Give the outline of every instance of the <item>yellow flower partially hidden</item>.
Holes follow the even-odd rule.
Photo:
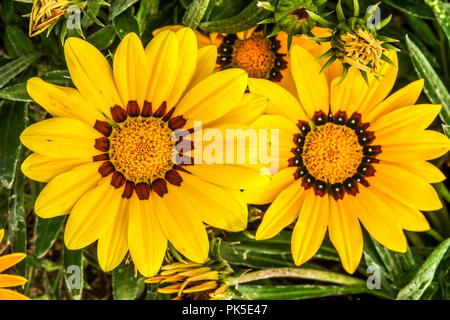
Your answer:
[[[264,115],[253,124],[255,128],[280,130],[280,169],[266,186],[244,191],[247,202],[255,204],[272,203],[266,212],[256,234],[258,240],[271,238],[297,219],[291,241],[293,259],[298,266],[313,258],[327,232],[341,259],[343,266],[349,273],[353,273],[359,264],[363,250],[363,239],[360,222],[378,242],[392,251],[406,252],[407,242],[402,229],[413,231],[424,231],[429,229],[429,224],[421,212],[439,210],[442,205],[437,193],[430,184],[445,180],[445,176],[435,167],[427,161],[444,155],[450,148],[450,140],[441,133],[426,129],[440,112],[441,105],[415,105],[423,87],[423,80],[417,80],[389,96],[399,70],[384,61],[379,70],[384,76],[379,80],[369,73],[367,84],[357,68],[351,67],[345,80],[339,85],[340,78],[336,78],[329,84],[325,75],[319,73],[321,66],[306,49],[294,45],[290,59],[291,70],[298,94],[298,98],[285,89],[270,81],[261,79],[249,79],[249,91],[269,97],[273,105],[269,114]],[[387,55],[397,65],[397,57],[395,51],[388,51]]]
[[[226,299],[226,288],[225,284],[221,284],[220,277],[220,271],[214,269],[203,264],[190,262],[186,263],[176,262],[162,267],[159,274],[151,278],[145,280],[146,283],[157,283],[164,284],[169,283],[169,285],[158,289],[158,292],[165,294],[178,294],[173,300],[209,300]]]
[[[53,24],[57,22],[60,17],[64,14],[71,3],[71,1],[67,0],[34,0],[30,16],[29,29],[29,36],[33,37],[43,32]]]
[[[20,286],[26,283],[27,279],[23,277],[15,275],[5,274],[1,274],[4,271],[15,265],[21,261],[26,257],[26,254],[20,253],[14,253],[6,255],[0,257],[0,300],[29,300],[29,298],[18,292],[13,290],[7,289],[5,288]],[[0,242],[2,241],[4,234],[4,229],[0,229]]]
[[[190,138],[172,139],[177,132],[193,132],[194,121],[202,121],[203,129],[214,127],[219,131],[226,126],[244,127],[254,121],[266,109],[267,99],[245,92],[247,85],[247,74],[244,70],[234,69],[213,73],[216,61],[215,46],[208,46],[198,50],[194,32],[187,27],[174,32],[170,30],[161,31],[144,49],[138,36],[132,33],[123,38],[115,53],[112,68],[104,56],[92,44],[77,38],[68,38],[64,47],[66,61],[72,79],[77,89],[53,85],[38,78],[29,79],[27,86],[28,94],[54,117],[29,126],[21,135],[21,143],[34,152],[23,163],[21,169],[26,176],[37,181],[49,182],[37,198],[34,210],[39,217],[46,218],[69,214],[64,237],[68,249],[81,249],[98,240],[98,257],[100,266],[106,271],[114,269],[121,261],[128,250],[139,271],[145,276],[152,276],[160,269],[169,240],[181,254],[193,261],[203,263],[208,258],[209,243],[203,222],[215,227],[231,231],[240,231],[246,228],[248,211],[240,189],[258,186],[268,180],[258,169],[244,165],[199,163],[188,149],[180,150]],[[174,160],[173,150],[184,151],[181,163]],[[204,136],[203,147],[211,142],[209,137]]]

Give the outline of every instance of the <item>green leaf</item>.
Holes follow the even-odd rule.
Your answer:
[[[159,8],[159,0],[148,0],[146,1],[141,1],[140,4],[136,17],[137,21],[142,34],[145,31],[150,18],[158,14]]]
[[[242,295],[244,299],[259,300],[295,300],[317,298],[321,297],[336,296],[367,293],[368,289],[365,285],[337,286],[309,285],[289,285],[291,286],[283,285],[284,286],[276,285],[240,285],[235,288]]]
[[[109,20],[113,20],[130,7],[139,0],[114,0],[110,8],[109,15]]]
[[[445,124],[450,124],[450,95],[446,87],[442,82],[439,77],[426,58],[411,39],[406,35],[406,41],[408,49],[409,50],[411,59],[417,74],[425,79],[424,89],[431,102],[435,104],[442,104],[442,109],[440,113],[440,117]]]
[[[236,15],[246,8],[252,0],[210,0],[210,6],[212,6],[212,11],[210,15],[208,20],[218,20],[230,17]]]
[[[64,245],[63,256],[64,276],[67,289],[73,299],[80,300],[82,295],[83,287],[83,250],[69,250]]]
[[[87,40],[92,44],[99,50],[103,50],[107,48],[112,45],[116,36],[116,33],[114,27],[110,25],[108,25],[88,37]]]
[[[9,102],[5,102],[1,108],[0,113],[0,128],[2,128],[2,133],[0,136],[0,184],[9,189],[13,186],[14,179],[18,170],[19,159],[21,148],[19,137],[21,133],[26,127],[27,115],[26,103]]]
[[[25,195],[24,188],[24,176],[20,173],[15,180],[14,185],[10,192],[9,211],[8,219],[9,231],[10,231],[9,238],[12,244],[12,252],[17,252],[26,253],[27,245],[27,235],[25,215],[24,200]],[[21,276],[27,276],[27,261],[25,259],[16,266]]]
[[[41,55],[40,53],[32,53],[19,58],[0,67],[0,89],[5,85],[12,79],[20,73],[26,69],[36,61]]]
[[[391,6],[411,15],[421,18],[430,19],[434,19],[433,13],[431,9],[421,1],[413,0],[384,0],[384,2]]]
[[[137,298],[143,291],[145,287],[144,278],[138,273],[137,277],[134,277],[134,266],[131,262],[127,267],[123,262],[120,266],[114,269],[112,273],[113,289],[113,295],[115,300],[133,300]]]
[[[254,0],[242,11],[238,14],[229,18],[213,21],[204,22],[200,24],[200,28],[206,31],[212,32],[227,33],[235,33],[247,30],[257,25],[258,22],[266,18],[270,15],[270,12],[261,8],[260,9],[257,5],[258,0]]]
[[[193,29],[196,29],[200,23],[205,13],[209,3],[209,0],[193,0],[193,1],[189,6],[186,11],[183,17],[182,22],[184,26],[189,27]]]
[[[417,272],[412,280],[401,290],[399,292],[396,299],[403,300],[419,300],[434,278],[435,273],[438,266],[448,249],[450,245],[450,237],[448,239],[442,242],[431,254],[422,265]]]
[[[140,35],[138,22],[137,21],[135,17],[131,12],[131,10],[128,10],[120,15],[113,19],[113,26],[116,32],[120,39],[123,39],[127,34],[131,32],[135,32],[138,36]]]
[[[442,2],[443,1],[437,0],[424,0],[426,4],[430,6],[437,20],[444,31],[446,35],[448,41],[450,41],[450,4]]]
[[[34,248],[34,254],[38,259],[44,256],[52,246],[59,234],[63,226],[66,216],[60,216],[55,218],[45,219],[36,217],[35,235]]]
[[[10,56],[11,54],[18,57],[22,57],[28,54],[34,53],[36,50],[32,42],[28,36],[19,28],[15,26],[6,26],[5,35],[5,40],[4,38],[5,43],[8,43],[8,48],[14,52],[12,53],[10,51]]]

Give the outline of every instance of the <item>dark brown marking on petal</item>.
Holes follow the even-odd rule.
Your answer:
[[[362,159],[362,163],[378,163],[381,161],[378,159],[369,157],[365,157]]]
[[[167,185],[166,180],[159,178],[152,182],[152,190],[156,192],[160,197],[163,197],[164,194],[168,193]]]
[[[109,139],[105,137],[103,137],[95,139],[95,142],[94,147],[99,150],[103,152],[107,152],[108,151],[110,147],[110,143]]]
[[[370,131],[365,131],[367,132],[364,132],[358,136],[358,140],[360,144],[361,145],[363,146],[372,143],[375,138],[375,136],[374,132]]]
[[[333,119],[334,124],[343,125],[347,122],[347,115],[345,111],[341,111],[339,110],[335,115]]]
[[[294,147],[296,148],[291,148],[291,152],[296,155],[301,155],[302,151],[302,148],[298,147]]]
[[[125,183],[124,192],[123,190],[122,197],[125,198],[130,199],[132,195],[135,188],[135,186],[134,182],[127,180]]]
[[[303,147],[305,141],[305,137],[301,134],[294,134],[293,138],[293,142],[299,147]]]
[[[372,157],[377,155],[381,153],[382,151],[382,149],[380,145],[369,145],[363,147],[363,152],[365,156]]]
[[[105,177],[115,172],[115,168],[113,164],[109,161],[105,161],[107,162],[102,163],[98,170],[102,177]]]
[[[297,126],[300,130],[304,137],[311,129],[311,128],[308,122],[303,120],[299,120],[297,124]]]
[[[137,101],[132,100],[134,101],[129,101],[127,105],[127,112],[130,117],[138,117],[140,114],[140,109],[137,102]]]
[[[183,118],[183,116],[177,116],[173,118],[172,118],[168,121],[168,125],[171,130],[175,130],[183,127],[186,123],[186,119]]]
[[[175,163],[172,167],[173,169],[187,173],[189,173],[189,171],[188,171],[182,167],[176,164]]]
[[[340,199],[343,199],[345,192],[343,185],[340,183],[335,183],[330,186],[330,190],[331,194],[336,201]]]
[[[366,177],[374,176],[374,175],[376,171],[374,167],[370,164],[360,164],[357,170],[360,174]]]
[[[308,174],[308,172],[306,168],[307,167],[302,166],[298,168],[294,174],[295,181],[296,180],[300,178],[303,177]]]
[[[117,171],[115,172],[114,172],[111,179],[111,183],[109,183],[117,189],[124,185],[126,181],[126,179],[123,174]]]
[[[152,114],[152,103],[147,101],[144,101],[144,103],[141,114],[142,117],[150,117]]]
[[[351,116],[346,123],[346,127],[347,126],[353,129],[356,129],[359,125],[361,121],[361,114],[356,112],[354,112]]]
[[[161,119],[166,122],[170,119],[173,114],[175,110],[175,107],[173,107],[164,115],[165,116]]]
[[[94,129],[95,129],[105,136],[107,137],[111,134],[112,130],[112,126],[107,122],[106,121],[102,121],[96,120],[96,121],[94,125]]]
[[[117,105],[114,106],[110,108],[112,117],[113,119],[116,123],[120,123],[126,120],[127,116],[127,112],[121,107]]]
[[[343,186],[346,192],[354,196],[359,192],[357,182],[352,178],[348,178],[343,182]]]
[[[151,189],[150,188],[149,184],[144,182],[140,182],[142,183],[137,183],[135,186],[136,193],[139,199],[142,200],[146,200],[149,198]]]
[[[108,153],[103,153],[105,154],[101,154],[94,156],[93,155],[93,160],[94,162],[99,161],[105,161],[110,159]]]
[[[300,156],[295,156],[297,157],[290,158],[288,161],[288,165],[289,167],[298,166],[302,166],[303,164],[302,157]]]
[[[183,140],[183,138],[182,136],[178,143],[176,143],[175,148],[176,151],[189,151],[194,150],[195,143],[194,142],[194,141],[187,140]]]
[[[323,197],[327,192],[327,183],[323,181],[319,180],[316,180],[314,184],[313,188],[315,195],[317,195]]]
[[[181,176],[176,170],[172,169],[168,171],[167,171],[165,175],[165,179],[170,183],[173,185],[180,186],[183,180]]]
[[[158,109],[154,112],[153,117],[161,118],[166,112],[166,110],[167,104],[165,100]]]
[[[312,175],[308,174],[307,175],[303,177],[302,182],[302,187],[303,185],[304,189],[308,189],[312,187],[313,186],[315,182],[315,178]]]
[[[369,187],[370,185],[368,181],[362,176],[360,174],[356,174],[351,178],[355,181],[361,184],[365,187]]]
[[[326,114],[322,111],[316,111],[313,116],[313,120],[314,122],[317,126],[325,124],[328,120],[328,118]]]

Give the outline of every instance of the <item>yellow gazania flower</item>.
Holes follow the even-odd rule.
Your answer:
[[[251,78],[267,79],[279,84],[296,96],[296,90],[294,82],[289,70],[288,36],[285,32],[281,32],[272,37],[267,37],[255,27],[249,30],[235,34],[222,34],[212,33],[208,36],[196,31],[199,48],[213,44],[218,48],[217,66],[219,70],[223,70],[227,68],[241,68],[245,70]],[[331,48],[330,43],[324,43],[318,44],[314,41],[307,39],[306,35],[301,36],[294,36],[292,39],[292,45],[298,45],[304,48],[317,58]],[[341,75],[342,71],[342,65],[339,61],[335,61],[324,73],[329,81]],[[311,32],[317,37],[325,37],[330,36],[330,31],[323,28],[316,27]],[[182,26],[166,26],[154,31],[154,34],[166,29],[177,30]],[[320,59],[320,63],[323,67],[326,61]]]
[[[60,17],[64,14],[69,6],[73,2],[66,0],[34,0],[31,13],[30,12],[29,31],[29,36],[33,37],[41,33],[47,29],[53,24],[57,22]]]
[[[202,222],[228,231],[240,231],[247,227],[247,207],[239,190],[260,184],[264,180],[259,171],[243,165],[174,164],[171,156],[172,150],[179,143],[170,139],[174,131],[193,128],[194,121],[202,120],[204,129],[212,124],[219,127],[225,123],[243,124],[253,122],[265,108],[268,100],[253,94],[244,94],[247,87],[247,75],[244,70],[234,69],[213,73],[215,62],[215,47],[211,46],[198,50],[194,32],[187,27],[176,32],[167,30],[157,35],[145,49],[136,34],[129,34],[122,40],[115,53],[112,68],[106,59],[94,46],[78,38],[69,38],[64,45],[65,56],[71,77],[77,89],[55,86],[37,78],[29,79],[27,86],[30,96],[54,117],[29,126],[21,135],[21,142],[34,152],[23,162],[22,172],[32,179],[48,183],[36,200],[35,213],[42,218],[49,218],[70,213],[65,230],[64,240],[68,249],[79,249],[89,245],[98,239],[98,257],[100,266],[106,271],[114,269],[121,261],[128,250],[139,271],[146,277],[157,273],[163,260],[168,240],[188,259],[201,263],[207,259],[209,246],[207,235]]]
[[[23,277],[15,275],[5,274],[1,274],[4,271],[15,265],[25,258],[27,254],[21,253],[13,253],[11,254],[0,256],[0,299],[1,300],[29,300],[29,298],[23,295],[16,291],[11,290],[5,288],[20,286],[26,283],[27,279]],[[2,241],[4,234],[4,229],[0,229],[0,242]]]
[[[384,62],[378,71],[384,75],[379,81],[368,74],[368,86],[358,70],[352,66],[346,79],[339,85],[340,78],[336,78],[329,85],[324,74],[319,74],[320,65],[308,51],[298,46],[294,46],[291,57],[291,71],[297,88],[299,100],[286,90],[270,81],[259,79],[249,79],[249,91],[269,97],[277,114],[264,115],[254,123],[254,127],[280,129],[280,170],[266,186],[245,191],[245,196],[249,203],[262,204],[273,202],[265,214],[256,234],[256,240],[271,238],[297,219],[292,236],[292,254],[296,264],[300,265],[310,259],[318,250],[327,231],[332,242],[340,256],[343,266],[349,273],[353,273],[359,264],[363,249],[363,239],[360,222],[377,241],[393,251],[404,252],[408,245],[402,230],[423,231],[430,229],[427,221],[419,210],[428,211],[439,210],[442,205],[436,192],[430,184],[442,181],[446,178],[437,168],[426,161],[446,154],[450,147],[449,139],[443,134],[426,129],[440,111],[440,105],[414,105],[423,87],[423,80],[416,81],[387,97],[396,79],[398,69]],[[387,54],[397,64],[397,55],[392,51]]]

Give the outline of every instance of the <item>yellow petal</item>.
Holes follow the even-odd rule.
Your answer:
[[[273,82],[268,80],[262,79],[257,79],[251,78],[248,80],[248,84],[250,92],[263,96],[268,98],[273,105],[271,109],[275,109],[277,114],[283,115],[295,122],[301,119],[306,119],[306,116],[297,99],[287,90]]]
[[[111,118],[110,108],[116,105],[120,105],[121,101],[114,82],[113,72],[109,63],[99,50],[94,46],[88,42],[78,38],[71,37],[66,40],[64,47],[65,58],[71,78],[75,85],[84,97],[90,101],[91,105],[95,105],[100,110]]]
[[[42,155],[63,158],[68,158],[91,157],[100,153],[94,146],[96,138],[100,138],[101,134],[92,127],[79,120],[67,118],[50,118],[31,125],[24,130],[20,136],[21,142],[29,149]]]
[[[31,299],[18,292],[12,290],[6,289],[0,289],[0,300],[29,300]]]
[[[296,167],[290,167],[282,170],[278,172],[271,177],[271,181],[263,186],[256,188],[246,189],[243,193],[246,201],[251,204],[264,204],[272,202],[284,189],[294,182],[294,177],[293,175],[297,169]]]
[[[363,250],[363,237],[357,215],[357,213],[353,207],[353,198],[347,193],[342,200],[335,201],[334,199],[330,199],[330,219],[328,229],[330,239],[339,254],[344,269],[350,274],[354,273],[360,262]]]
[[[352,199],[352,203],[356,212],[358,213],[358,218],[370,234],[372,236],[380,243],[391,250],[399,252],[405,252],[407,248],[407,243],[399,222],[396,216],[396,212],[392,210],[385,204],[384,199],[377,196],[370,188],[360,188],[358,194]]]
[[[90,190],[80,198],[71,211],[65,229],[64,240],[67,248],[71,250],[76,250],[81,249],[89,245],[100,238],[107,229],[112,227],[120,206],[122,190],[118,190],[111,186],[109,182],[105,180],[98,186]]]
[[[425,160],[429,160],[437,158],[447,153],[450,148],[450,140],[444,134],[431,130],[426,130],[418,134],[411,134],[409,138],[401,135],[387,135],[376,138],[375,143],[382,145],[382,152],[377,157],[377,158],[388,161],[399,162]]]
[[[121,41],[115,53],[113,63],[113,72],[116,86],[122,100],[122,106],[127,106],[128,101],[137,101],[139,106],[142,107],[147,94],[147,87],[149,79],[149,70],[145,53],[140,38],[134,33],[129,33]]]
[[[392,197],[388,194],[382,191],[375,188],[371,188],[374,193],[381,199],[385,202],[385,203],[390,209],[392,213],[395,213],[395,217],[399,222],[402,228],[411,231],[426,231],[430,229],[428,222],[420,211],[411,207],[407,205],[403,204]]]
[[[174,32],[170,30],[164,30],[155,36],[145,49],[147,59],[149,68],[150,78],[147,90],[147,101],[151,102],[156,109],[161,105],[163,101],[167,101],[174,82],[177,76],[177,68],[179,49],[178,42]],[[169,108],[174,107],[169,104]]]
[[[279,139],[279,143],[280,147],[288,146],[289,150],[295,146],[293,139],[294,134],[301,132],[294,122],[288,118],[282,115],[261,115],[250,127],[257,129],[274,130],[278,130]],[[268,134],[268,138],[271,136]]]
[[[171,92],[167,101],[169,106],[173,106],[177,104],[194,74],[197,63],[197,54],[198,50],[197,46],[197,42],[194,31],[189,28],[183,28],[175,33],[178,43],[179,51],[176,75]]]
[[[420,79],[409,84],[391,95],[377,106],[370,111],[363,119],[365,121],[372,121],[383,115],[393,111],[399,108],[407,106],[414,105],[419,97],[424,85],[424,80]]]
[[[207,45],[207,46],[200,48],[197,53],[197,61],[195,71],[188,86],[187,85],[186,92],[187,92],[194,86],[202,80],[213,73],[216,65],[217,57],[217,50],[216,46],[212,45]]]
[[[168,193],[162,197],[156,196],[154,198],[156,207],[155,211],[164,233],[168,239],[180,253],[190,260],[200,263],[204,263],[208,259],[209,244],[207,234],[199,216],[193,212],[185,212],[185,205],[180,196],[177,196],[181,191],[178,186],[173,186],[168,184]]]
[[[412,162],[406,162],[402,163],[402,167],[414,174],[420,177],[429,183],[436,183],[444,181],[446,177],[439,169],[432,164],[426,161],[414,161]]]
[[[231,231],[241,231],[245,229],[247,225],[247,218],[248,212],[247,205],[240,191],[223,188],[205,181],[189,174],[182,173],[183,182],[180,188],[181,189],[177,196],[183,199],[183,204],[191,214],[198,214],[201,220],[210,225],[220,229]]]
[[[313,190],[310,189],[305,191],[305,198],[296,224],[294,228],[291,242],[291,246],[293,258],[296,265],[300,265],[312,258],[320,247],[324,238],[328,226],[330,211],[330,201],[327,194],[323,197],[315,196]]]
[[[55,85],[44,81],[37,77],[33,77],[27,81],[27,91],[31,98],[45,109],[50,114],[54,117],[64,117],[77,119],[87,123],[88,125],[93,126],[97,119],[104,120],[104,116],[80,94],[78,90],[71,88]]]
[[[120,204],[116,217],[111,225],[98,240],[97,252],[99,264],[103,271],[107,272],[113,270],[120,264],[128,250],[128,225],[129,217],[128,200],[123,199]]]
[[[271,238],[278,234],[281,230],[294,221],[298,216],[304,200],[304,190],[301,184],[301,180],[297,180],[291,184],[279,194],[264,215],[263,219],[257,230],[255,238],[257,240],[262,240]]]
[[[25,278],[20,276],[14,275],[4,274],[0,274],[0,288],[11,287],[19,286],[25,284],[28,280]]]
[[[184,128],[192,128],[194,121],[202,120],[204,125],[221,117],[230,112],[235,105],[242,99],[247,85],[247,73],[241,69],[232,68],[222,71],[213,74],[204,79],[187,92],[178,105],[175,111],[175,115],[182,115],[188,120]]]
[[[129,211],[128,242],[130,253],[135,264],[140,273],[146,277],[152,276],[158,272],[163,261],[167,246],[167,239],[164,234],[156,215],[157,208],[154,199],[159,196],[152,192],[148,200],[139,200],[135,194],[130,200]]]
[[[249,125],[255,121],[265,110],[268,104],[268,99],[262,96],[256,94],[250,93],[246,93],[243,97],[233,108],[233,109],[222,117],[211,123],[207,126],[212,126],[235,123],[236,124],[244,124]]]
[[[75,168],[69,171],[55,177],[45,186],[37,198],[35,204],[35,213],[42,218],[51,218],[56,216],[68,214],[70,210],[79,198],[95,185],[102,178],[98,171],[99,165],[98,163],[89,163]]]
[[[307,50],[297,46],[293,46],[290,61],[292,75],[296,85],[299,98],[302,106],[309,117],[313,117],[314,112],[321,110],[327,115],[329,110],[329,90],[327,81],[325,76],[323,73],[319,73],[321,68],[320,64],[315,59]]]
[[[418,132],[425,129],[429,126],[439,113],[442,107],[441,105],[435,105],[425,104],[423,105],[416,105],[399,108],[377,119],[374,123],[370,125],[370,129],[375,132],[376,137],[389,136],[393,135],[397,137],[401,136],[407,138],[411,135],[411,132]]]
[[[48,182],[54,177],[65,172],[70,170],[77,166],[88,163],[92,162],[92,158],[87,157],[85,158],[80,158],[64,159],[45,156],[40,155],[36,153],[33,153],[25,159],[21,166],[22,172],[30,179],[42,182]]]
[[[416,175],[402,168],[402,166],[382,162],[375,165],[376,172],[374,177],[368,179],[368,182],[378,190],[381,190],[407,205],[415,208],[419,210],[429,211],[438,210],[443,207],[436,192],[432,186],[424,180]]]
[[[0,243],[2,241],[4,234],[4,229],[0,229]]]
[[[0,257],[0,272],[2,272],[5,270],[6,270],[15,265],[21,261],[26,257],[26,254],[22,253],[14,253],[6,255]]]

